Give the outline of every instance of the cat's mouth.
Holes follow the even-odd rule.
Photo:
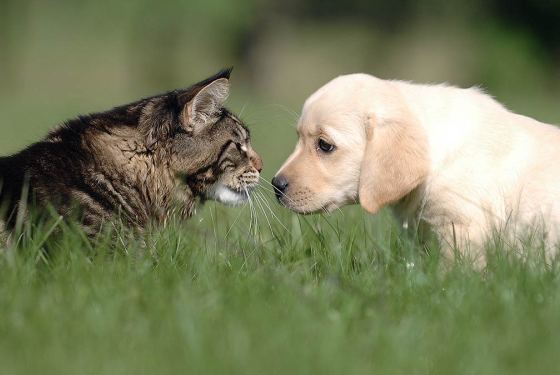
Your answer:
[[[255,186],[247,186],[240,189],[236,189],[228,186],[220,182],[217,182],[211,186],[208,190],[206,194],[206,198],[209,199],[214,200],[227,205],[233,205],[231,206],[239,205],[246,202],[249,198],[250,194],[254,187]]]

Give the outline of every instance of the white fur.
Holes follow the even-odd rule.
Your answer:
[[[242,204],[248,200],[248,194],[245,192],[237,192],[233,190],[218,182],[211,187],[207,196],[211,199],[219,202],[225,204],[234,206]]]
[[[423,176],[414,190],[392,205],[397,216],[407,223],[415,220],[432,227],[443,241],[448,243],[457,240],[480,243],[495,229],[510,228],[515,232],[540,223],[550,244],[559,241],[560,208],[560,129],[514,113],[477,88],[461,89],[444,85],[421,85],[398,81],[388,81],[364,74],[353,74],[336,78],[315,92],[305,103],[298,128],[300,139],[296,150],[284,165],[280,173],[285,173],[303,154],[303,145],[318,132],[329,135],[339,147],[340,160],[335,172],[329,170],[329,165],[335,165],[335,155],[313,168],[324,168],[323,174],[331,174],[331,178],[327,179],[329,187],[336,185],[336,189],[321,188],[322,193],[316,193],[317,206],[350,204],[348,197],[358,197],[358,186],[367,140],[365,118],[371,115],[381,122],[386,119],[408,123],[411,116],[415,119],[409,126],[419,127],[427,142],[427,175]],[[395,158],[403,150],[393,150]]]
[[[424,210],[418,213],[423,220],[445,231],[446,223],[454,217],[462,218],[464,235],[477,242],[489,235],[491,230],[507,228],[522,232],[525,228],[542,222],[552,244],[558,241],[558,227],[560,223],[560,207],[557,202],[560,197],[560,129],[511,112],[492,98],[477,89],[464,90],[443,86],[419,86],[399,82],[404,99],[420,122],[428,139],[431,163],[430,172],[417,194],[422,195]],[[403,206],[401,210],[411,211],[412,207]]]

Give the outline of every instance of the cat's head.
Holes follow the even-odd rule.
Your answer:
[[[178,90],[159,96],[146,99],[142,106],[139,122],[141,132],[144,136],[146,148],[150,152],[162,155],[174,175],[196,195],[204,199],[210,199],[229,204],[238,204],[246,201],[251,190],[257,186],[263,161],[251,146],[249,129],[223,105],[228,96],[230,84],[230,70],[223,70],[217,74],[186,89]]]

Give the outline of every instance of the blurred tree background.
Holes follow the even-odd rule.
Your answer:
[[[293,146],[294,132],[292,128],[304,99],[322,84],[341,73],[367,72],[381,77],[426,82],[447,82],[466,87],[476,85],[483,87],[513,110],[553,123],[560,123],[560,0],[527,1],[517,0],[429,0],[423,1],[401,0],[384,1],[374,0],[247,0],[243,1],[211,0],[200,1],[96,0],[0,0],[0,154],[10,153],[42,136],[50,127],[77,114],[101,110],[159,92],[191,84],[226,66],[234,65],[231,107],[253,127],[254,142],[264,155],[267,174],[271,175]]]

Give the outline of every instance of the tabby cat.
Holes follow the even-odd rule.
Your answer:
[[[251,148],[248,128],[223,105],[229,93],[230,68],[190,87],[143,99],[105,112],[82,116],[64,123],[41,141],[12,156],[0,158],[0,198],[6,228],[12,228],[22,207],[32,206],[44,210],[50,205],[62,216],[78,212],[82,224],[89,234],[98,233],[102,223],[118,215],[131,226],[142,229],[150,222],[163,223],[175,211],[183,218],[189,218],[193,213],[196,201],[210,199],[229,204],[237,204],[247,200],[252,189],[257,185],[262,165],[261,157]]]

